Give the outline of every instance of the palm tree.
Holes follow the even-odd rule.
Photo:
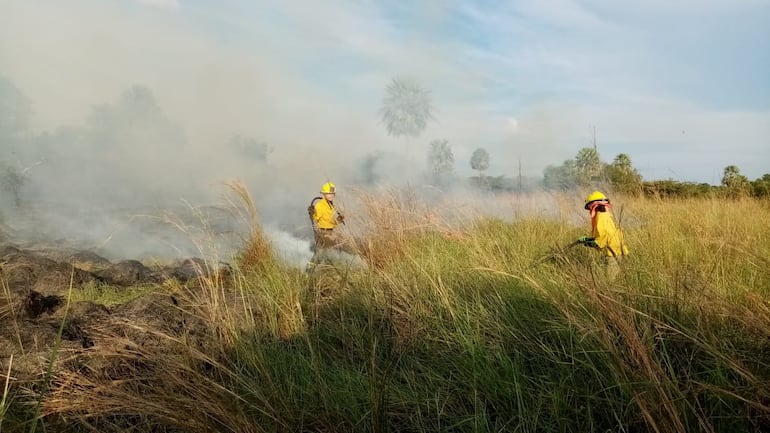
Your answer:
[[[394,78],[385,88],[386,95],[380,110],[380,114],[389,136],[412,138],[418,137],[426,128],[428,121],[433,120],[430,92],[424,89],[416,80],[404,78]]]
[[[630,157],[624,153],[620,153],[615,158],[611,164],[605,167],[605,174],[608,179],[617,190],[627,192],[632,192],[639,191],[641,187],[642,178],[636,169],[633,168]]]
[[[575,159],[578,175],[578,180],[581,185],[588,185],[592,181],[598,178],[601,173],[601,163],[598,152],[595,148],[586,147],[579,150],[579,151]]]

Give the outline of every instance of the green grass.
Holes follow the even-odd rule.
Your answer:
[[[108,307],[129,302],[142,297],[148,294],[158,291],[158,287],[148,286],[120,287],[98,283],[89,283],[72,290],[72,301],[87,301],[106,306]]]

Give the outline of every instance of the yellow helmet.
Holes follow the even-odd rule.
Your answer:
[[[336,192],[336,188],[334,184],[330,182],[326,182],[328,183],[323,184],[320,191],[321,194],[335,194]]]
[[[609,202],[609,200],[602,192],[598,191],[595,191],[588,195],[586,199],[584,208],[587,209],[592,202],[599,201],[604,201]]]

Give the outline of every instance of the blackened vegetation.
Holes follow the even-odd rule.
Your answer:
[[[62,297],[55,295],[43,295],[38,292],[31,290],[25,299],[24,303],[25,311],[30,318],[36,318],[44,313],[53,313],[62,303]]]
[[[149,350],[161,352],[168,343],[161,335],[184,339],[192,343],[203,341],[209,331],[199,318],[190,314],[189,297],[182,293],[173,296],[168,289],[185,292],[199,290],[210,273],[216,272],[219,278],[229,274],[226,267],[220,272],[221,264],[207,266],[204,260],[197,258],[184,259],[164,266],[148,266],[136,260],[126,260],[114,263],[92,252],[24,248],[17,245],[0,245],[0,355],[0,369],[5,371],[9,368],[7,355],[13,354],[14,377],[20,383],[30,380],[34,381],[45,368],[42,363],[49,358],[51,348],[56,347],[76,356],[65,358],[72,362],[86,362],[76,355],[84,350],[131,351]],[[72,289],[89,288],[99,294],[103,289],[115,292],[119,297],[122,290],[147,290],[146,294],[132,300],[128,297],[119,304],[110,307],[92,302],[68,299]],[[131,349],[110,346],[116,340],[130,342]],[[91,368],[104,369],[117,368],[109,365],[100,366],[97,361]]]

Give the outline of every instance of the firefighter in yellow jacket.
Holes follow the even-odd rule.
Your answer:
[[[340,223],[344,224],[344,216],[334,207],[334,200],[336,196],[336,188],[333,183],[328,182],[323,184],[320,191],[322,197],[315,197],[311,203],[308,211],[314,231],[315,243],[315,247],[313,256],[310,261],[309,266],[310,267],[323,262],[331,262],[330,250],[340,245],[339,237],[335,236],[334,230]]]
[[[600,191],[594,191],[586,197],[585,209],[589,211],[591,219],[591,225],[592,229],[591,236],[581,236],[577,241],[586,246],[599,250],[606,265],[608,277],[612,279],[616,276],[619,271],[619,264],[624,256],[628,255],[629,251],[624,241],[622,231],[617,225],[611,211],[611,204],[609,199]]]

